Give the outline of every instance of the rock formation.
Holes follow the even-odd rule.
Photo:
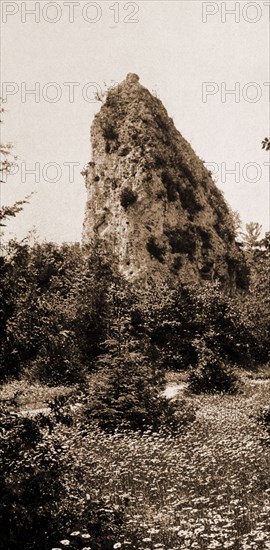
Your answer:
[[[219,279],[225,287],[244,286],[242,257],[235,240],[233,221],[227,204],[211,177],[210,173],[188,143],[177,130],[162,103],[139,83],[139,77],[134,74],[128,74],[125,81],[109,91],[105,102],[96,116],[91,129],[92,159],[87,166],[85,173],[88,198],[83,233],[83,243],[101,242],[104,249],[112,251],[118,259],[120,271],[129,279],[152,282],[159,280],[169,280],[194,281]]]

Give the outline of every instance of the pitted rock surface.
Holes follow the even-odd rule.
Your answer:
[[[91,129],[92,159],[86,169],[86,185],[88,194],[83,233],[83,243],[94,243],[98,240],[104,246],[104,250],[113,252],[118,262],[121,273],[132,281],[139,280],[142,284],[168,280],[187,282],[219,279],[226,288],[243,287],[243,258],[235,239],[232,216],[230,210],[202,160],[198,157],[190,145],[175,127],[161,101],[140,84],[138,75],[130,73],[123,82],[108,92],[106,100],[95,118]]]

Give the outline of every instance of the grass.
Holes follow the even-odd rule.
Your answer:
[[[186,396],[197,408],[197,419],[184,435],[171,437],[148,433],[141,436],[135,433],[108,435],[101,432],[81,431],[75,427],[65,429],[68,445],[67,454],[72,465],[66,481],[76,499],[103,499],[108,509],[125,505],[126,520],[122,528],[122,534],[115,539],[115,548],[138,550],[230,549],[235,550],[264,550],[270,547],[270,476],[269,441],[264,436],[263,430],[256,422],[256,416],[261,408],[269,405],[270,380],[266,373],[260,375],[242,374],[244,392],[234,396],[206,395]],[[33,404],[34,391],[38,391],[38,401],[46,405],[45,394],[49,399],[48,388],[38,386],[27,390]],[[23,383],[13,383],[5,388],[4,396],[8,396]],[[168,378],[168,383],[183,381],[183,377],[171,374]],[[49,389],[61,393],[65,388]]]
[[[28,409],[38,409],[46,407],[51,400],[60,395],[67,395],[72,392],[72,388],[68,388],[64,386],[52,387],[38,382],[34,383],[23,379],[21,380],[13,380],[1,386],[0,387],[0,402],[7,405],[12,409],[18,411]]]
[[[82,473],[81,493],[94,493],[97,498],[105,498],[108,507],[122,504],[123,500],[129,503],[126,508],[127,518],[123,532],[116,542],[123,549],[129,548],[141,550],[179,550],[191,548],[204,550],[229,548],[235,550],[264,550],[270,547],[270,471],[269,450],[255,419],[260,408],[268,404],[270,380],[265,380],[265,384],[251,384],[247,378],[245,391],[237,396],[193,396],[188,397],[198,408],[197,420],[186,434],[173,438],[148,433],[141,437],[135,434],[120,434],[108,436],[101,433],[84,435],[79,446],[72,447],[74,462]]]

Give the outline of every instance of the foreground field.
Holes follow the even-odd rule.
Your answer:
[[[177,550],[190,548],[207,549],[252,549],[261,550],[270,548],[270,470],[269,447],[254,419],[259,409],[268,404],[270,380],[246,380],[245,392],[237,397],[215,396],[189,397],[198,407],[197,416],[198,420],[184,436],[173,438],[161,437],[147,434],[142,437],[134,435],[96,436],[87,435],[75,451],[74,461],[82,466],[83,476],[82,490],[88,486],[95,489],[96,496],[106,498],[108,507],[119,504],[124,500],[127,504],[127,521],[123,535],[116,543],[115,548],[127,548]],[[138,541],[135,546],[134,532]]]
[[[186,396],[197,408],[197,419],[182,436],[170,437],[146,433],[142,436],[135,434],[124,434],[106,435],[101,432],[81,431],[74,426],[64,430],[64,437],[67,444],[67,459],[72,466],[66,481],[72,494],[75,486],[74,506],[79,506],[79,499],[101,499],[104,503],[104,513],[124,508],[124,522],[114,543],[114,549],[151,550],[218,549],[249,550],[264,550],[270,547],[270,475],[269,442],[262,428],[255,422],[258,411],[269,403],[270,380],[246,376],[243,393],[235,396]],[[65,540],[57,542],[57,548],[82,548],[73,544],[68,531]],[[179,380],[180,392],[184,392],[184,382]],[[5,390],[6,396],[11,396],[11,387]],[[28,395],[26,403],[33,402],[33,396]],[[46,405],[42,400],[43,395],[40,389],[40,405]],[[91,532],[88,546],[84,546],[85,550],[91,548]],[[175,385],[177,380],[170,380]]]

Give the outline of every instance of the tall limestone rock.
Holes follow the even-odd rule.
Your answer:
[[[232,217],[222,194],[217,188],[209,172],[188,143],[177,130],[162,103],[139,83],[139,77],[134,74],[128,74],[125,81],[109,91],[105,102],[96,116],[91,129],[92,159],[87,166],[85,173],[88,198],[83,233],[83,243],[94,243],[98,240],[107,251],[112,251],[118,259],[120,271],[130,280],[151,283],[164,280],[180,280],[184,282],[219,279],[226,288],[245,287],[242,256],[235,241]]]

